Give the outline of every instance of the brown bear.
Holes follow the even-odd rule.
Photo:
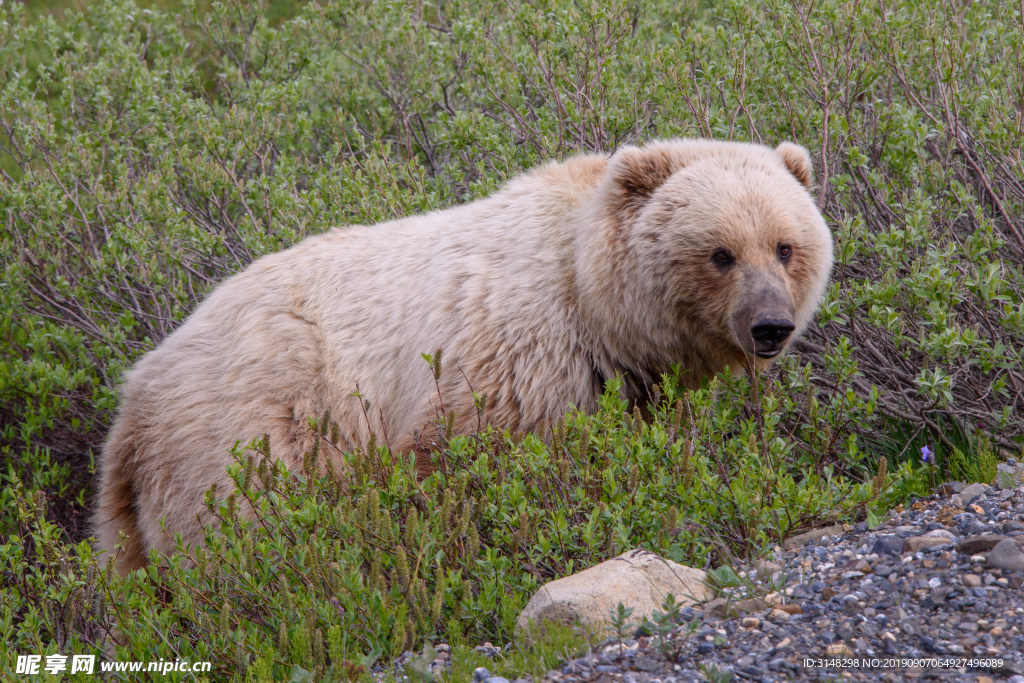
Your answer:
[[[548,164],[519,177],[491,197],[451,209],[377,225],[337,229],[261,259],[214,290],[185,323],[137,363],[124,381],[120,411],[100,458],[101,484],[94,525],[99,550],[112,551],[122,530],[128,537],[118,562],[122,571],[144,566],[149,548],[172,551],[171,533],[181,532],[189,544],[202,540],[203,494],[215,482],[221,491],[232,490],[226,471],[232,444],[269,433],[273,456],[296,468],[311,441],[307,418],[328,410],[340,426],[343,449],[365,444],[372,432],[402,455],[417,447],[414,433],[425,432],[437,415],[439,391],[421,353],[444,350],[440,395],[462,433],[478,424],[472,393],[486,394],[485,421],[523,432],[554,421],[571,406],[593,412],[606,379],[622,375],[629,398],[643,401],[651,384],[678,362],[691,382],[726,368],[766,367],[809,322],[825,289],[832,265],[832,236],[809,193],[812,166],[806,149],[786,142],[773,149],[759,145],[676,139]]]

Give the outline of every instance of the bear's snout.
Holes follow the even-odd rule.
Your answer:
[[[735,311],[732,320],[732,328],[738,342],[746,354],[768,359],[778,356],[796,329],[794,304],[783,283],[760,273],[748,274],[748,294],[744,299],[745,304]]]
[[[754,342],[755,352],[758,357],[765,358],[773,358],[779,354],[788,338],[795,329],[795,324],[787,317],[765,316],[754,321],[750,328],[750,335]]]

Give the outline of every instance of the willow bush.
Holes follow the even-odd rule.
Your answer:
[[[791,417],[801,404],[785,399],[786,390],[802,388],[808,374],[794,368],[771,384],[722,378],[681,396],[672,377],[659,387],[658,406],[649,420],[618,397],[618,384],[611,381],[595,416],[572,413],[551,428],[548,439],[486,428],[469,436],[449,436],[435,460],[439,470],[417,482],[414,457],[404,462],[373,441],[364,449],[342,455],[333,443],[330,414],[310,422],[317,439],[300,472],[291,473],[273,460],[265,439],[236,448],[232,492],[209,491],[205,502],[221,521],[200,547],[182,547],[170,558],[120,579],[106,558],[96,558],[86,541],[76,547],[62,542],[63,531],[45,518],[45,499],[16,480],[9,492],[19,531],[0,547],[0,568],[6,589],[0,635],[12,653],[90,652],[106,648],[120,660],[213,661],[215,679],[263,680],[353,680],[406,651],[438,638],[457,645],[513,642],[516,617],[540,585],[641,546],[688,565],[707,567],[751,561],[808,523],[876,516],[906,495],[914,478],[909,466],[859,485],[837,476],[829,465],[819,477],[810,462],[800,469],[783,465],[793,447],[774,418]],[[539,674],[536,657],[510,658],[497,664],[508,675]],[[724,425],[737,428],[731,439],[721,439]],[[750,417],[737,419],[737,405],[750,408]],[[342,457],[346,467],[327,465]]]
[[[884,507],[940,478],[981,477],[1024,445],[1024,219],[1024,9],[1003,3],[713,1],[702,5],[667,2],[317,2],[285,22],[270,22],[261,4],[237,0],[200,9],[185,1],[174,12],[141,8],[127,0],[103,0],[62,18],[27,17],[19,4],[0,5],[0,411],[3,640],[41,649],[107,643],[119,631],[132,652],[171,657],[176,648],[212,654],[230,671],[274,678],[290,663],[323,676],[358,676],[358,667],[438,634],[507,639],[510,617],[536,584],[639,544],[703,567],[746,558],[803,529],[832,520],[874,520]],[[118,380],[132,363],[176,327],[215,284],[260,256],[337,225],[367,224],[476,200],[540,161],[673,136],[806,144],[814,157],[818,202],[837,239],[834,278],[817,321],[770,373],[751,382],[719,378],[702,392],[676,396],[667,377],[643,427],[608,396],[598,417],[573,415],[541,437],[487,431],[453,440],[436,458],[450,468],[416,488],[402,463],[380,454],[367,480],[280,473],[257,495],[270,506],[256,527],[235,519],[225,491],[209,503],[225,507],[223,534],[212,534],[203,553],[224,559],[215,571],[179,561],[120,580],[95,565],[84,539],[94,461],[116,408]],[[413,547],[440,551],[403,579],[398,545]],[[478,540],[434,536],[438,524],[460,524],[467,504]],[[391,526],[387,542],[360,536],[372,511]],[[360,640],[337,644],[330,633],[362,618]],[[923,445],[939,455],[932,472],[920,468]],[[137,617],[166,637],[126,627]],[[236,503],[254,483],[242,477]]]

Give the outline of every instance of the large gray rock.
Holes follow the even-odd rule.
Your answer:
[[[782,544],[783,550],[787,551],[795,547],[799,547],[813,540],[817,540],[826,536],[831,536],[842,535],[849,527],[843,524],[815,529],[804,533],[784,540]]]
[[[977,498],[983,494],[987,487],[985,485],[978,483],[973,483],[963,489],[960,493],[960,495],[965,504],[970,504]]]
[[[1024,571],[1024,547],[1020,544],[1016,538],[1007,538],[1000,541],[994,546],[989,554],[987,562],[990,567],[1008,570]]]
[[[539,589],[518,617],[516,628],[516,637],[529,643],[533,634],[546,620],[568,624],[579,622],[603,635],[611,633],[610,617],[620,603],[635,610],[628,621],[634,625],[660,611],[667,595],[672,594],[679,605],[691,605],[714,599],[714,590],[708,586],[706,572],[678,564],[646,550],[636,549],[571,576],[549,582]]]
[[[951,543],[952,541],[944,536],[919,536],[905,539],[905,544],[903,552],[910,552],[915,553],[929,547],[944,545]]]
[[[960,544],[959,548],[960,552],[966,555],[972,555],[991,550],[1000,542],[1009,537],[996,534],[982,534],[975,536],[963,539]]]

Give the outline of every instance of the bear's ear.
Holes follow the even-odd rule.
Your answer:
[[[653,148],[642,149],[632,146],[625,146],[616,151],[610,159],[609,174],[616,188],[615,201],[618,205],[617,213],[624,218],[633,218],[650,196],[661,185],[680,167],[680,161],[665,149]]]
[[[787,142],[783,142],[774,149],[792,175],[808,189],[812,186],[813,173],[811,159],[808,150],[801,146]]]

